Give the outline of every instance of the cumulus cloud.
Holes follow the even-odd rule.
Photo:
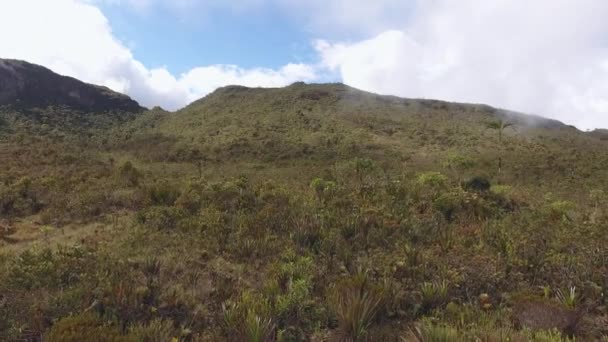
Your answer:
[[[608,127],[608,20],[608,2],[604,0],[460,0],[311,0],[307,1],[285,0],[177,0],[173,1],[153,0],[0,0],[0,31],[0,56],[26,59],[86,81],[105,85],[128,94],[147,106],[159,104],[170,109],[178,108],[222,85],[239,84],[250,86],[281,86],[298,80],[311,81],[327,79],[332,75],[355,87],[386,94],[481,103],[555,118],[582,128]],[[173,75],[165,68],[151,68],[140,63],[128,48],[115,38],[105,17],[95,6],[103,2],[124,6],[141,12],[157,10],[177,15],[208,14],[215,10],[254,11],[271,8],[291,17],[302,29],[319,38],[312,46],[320,59],[317,65],[291,64],[275,69],[260,68],[244,69],[234,65],[215,65],[198,67],[180,75]]]
[[[57,72],[78,78],[84,81],[107,86],[117,91],[129,94],[144,105],[149,106],[160,105],[169,109],[177,109],[219,87],[230,84],[239,84],[249,86],[281,86],[300,80],[306,81],[316,78],[314,67],[300,64],[290,64],[276,70],[264,68],[243,69],[233,65],[214,65],[195,68],[181,75],[174,76],[165,68],[148,68],[136,59],[128,48],[114,37],[108,21],[101,11],[89,2],[73,0],[56,0],[52,1],[32,0],[0,0],[0,33],[0,57],[22,59],[48,67]],[[140,0],[143,7],[146,0]]]
[[[457,0],[419,1],[410,20],[399,28],[380,33],[366,40],[353,42],[338,42],[318,41],[315,46],[325,66],[338,73],[347,84],[370,91],[412,97],[436,98],[455,101],[478,102],[550,117],[574,124],[581,128],[608,127],[608,42],[606,38],[608,34],[608,2],[601,0],[539,0],[535,1],[513,0]]]

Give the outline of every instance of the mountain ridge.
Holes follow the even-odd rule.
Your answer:
[[[24,61],[11,59],[0,59],[0,106],[12,106],[20,109],[41,108],[52,106],[63,106],[83,112],[110,112],[114,111],[141,112],[146,109],[126,95],[113,91],[106,87],[86,83],[72,77],[60,75],[45,67]]]

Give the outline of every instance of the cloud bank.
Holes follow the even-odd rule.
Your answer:
[[[223,85],[236,84],[251,86],[281,86],[297,81],[319,81],[333,75],[354,87],[386,94],[481,103],[555,118],[582,128],[608,127],[608,20],[608,2],[604,0],[461,0],[311,0],[306,2],[293,0],[240,0],[228,1],[178,0],[170,2],[158,0],[0,0],[0,56],[24,59],[47,66],[59,72],[125,92],[147,106],[158,105],[174,110]],[[100,1],[140,11],[163,10],[177,16],[183,12],[210,11],[221,8],[243,12],[271,8],[293,18],[295,23],[311,34],[312,46],[320,61],[316,65],[290,64],[275,69],[261,68],[245,69],[235,65],[214,65],[198,67],[180,75],[173,75],[165,68],[151,68],[142,64],[123,43],[116,39],[106,18],[96,6]]]
[[[608,2],[601,0],[538,0],[534,1],[512,0],[465,0],[459,1],[436,0],[419,2],[410,22],[398,29],[388,30],[363,41],[351,42],[337,42],[317,41],[316,46],[325,67],[339,73],[345,83],[370,91],[412,97],[436,98],[456,101],[486,103],[505,108],[543,115],[574,124],[581,128],[608,127],[608,20]]]

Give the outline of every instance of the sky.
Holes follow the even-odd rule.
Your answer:
[[[0,0],[0,58],[23,59],[90,83],[100,84],[129,95],[146,107],[160,106],[170,110],[177,110],[222,86],[236,84],[254,87],[280,87],[296,82],[342,82],[362,90],[405,97],[479,103],[554,118],[582,129],[608,128],[608,19],[608,1],[604,0],[283,0]]]

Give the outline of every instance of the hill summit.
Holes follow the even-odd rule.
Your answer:
[[[8,59],[0,59],[0,106],[7,105],[25,109],[37,107],[42,108],[50,106],[60,106],[84,112],[106,112],[113,111],[140,112],[144,110],[138,103],[127,96],[113,91],[106,87],[85,83],[74,78],[60,75],[42,66],[23,61]]]

